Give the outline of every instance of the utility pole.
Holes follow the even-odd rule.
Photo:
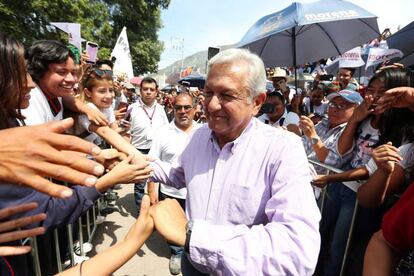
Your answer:
[[[174,50],[181,51],[181,65],[179,74],[181,79],[183,68],[184,70],[184,38],[176,37],[171,37],[171,41],[172,47]]]

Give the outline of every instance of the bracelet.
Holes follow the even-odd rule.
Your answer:
[[[82,276],[82,269],[83,263],[86,261],[84,260],[80,263],[79,270],[79,276]]]

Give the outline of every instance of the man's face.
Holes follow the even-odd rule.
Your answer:
[[[311,94],[310,99],[313,105],[318,106],[320,106],[324,97],[324,95],[323,91],[319,89],[316,89],[311,92]]]
[[[190,96],[184,95],[186,96],[178,96],[175,101],[174,106],[174,121],[177,127],[181,129],[186,129],[191,126],[195,113],[195,108],[193,105],[192,100]]]
[[[265,103],[273,105],[275,108],[274,112],[272,113],[267,113],[267,114],[271,121],[276,121],[283,115],[285,111],[285,107],[283,103],[278,97],[277,97],[274,96],[266,98],[266,99]]]
[[[56,63],[49,64],[48,70],[39,81],[38,85],[44,93],[46,93],[54,97],[60,97],[72,95],[74,94],[74,85],[78,82],[77,73],[77,69],[74,62],[72,58],[68,58],[66,62],[60,64]]]
[[[142,83],[140,92],[142,100],[146,105],[151,105],[155,102],[157,94],[157,91],[156,84],[152,82],[145,82],[143,83]]]
[[[328,113],[327,111],[329,123],[331,127],[335,127],[339,125],[348,121],[353,113],[356,106],[355,104],[349,102],[343,98],[339,96],[337,97],[336,97],[329,103],[328,108]]]
[[[352,72],[349,70],[344,68],[340,68],[339,71],[338,75],[339,77],[339,81],[343,89],[348,85],[352,77]]]
[[[272,79],[273,85],[276,90],[280,90],[282,91],[286,90],[286,79],[281,77],[277,77]]]
[[[246,127],[253,116],[256,115],[265,98],[264,93],[251,99],[250,93],[246,90],[248,73],[245,68],[246,64],[242,62],[228,64],[217,64],[212,66],[208,74],[205,87],[205,96],[204,107],[205,113],[209,127],[214,131],[218,138],[219,142],[223,144],[232,141],[238,137]]]

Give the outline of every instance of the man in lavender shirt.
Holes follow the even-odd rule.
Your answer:
[[[184,247],[186,252],[182,265],[182,275],[312,275],[317,261],[320,245],[319,226],[320,214],[314,198],[310,183],[311,179],[306,156],[300,138],[291,133],[265,125],[254,118],[266,98],[266,78],[264,65],[260,58],[247,50],[231,49],[220,53],[209,61],[209,70],[205,87],[205,110],[208,123],[193,133],[177,163],[172,165],[156,160],[151,164],[154,169],[153,180],[178,188],[187,187],[186,215],[175,200],[166,200],[153,206],[151,210],[155,225],[160,234],[170,241]]]

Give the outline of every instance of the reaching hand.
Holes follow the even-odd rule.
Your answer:
[[[154,182],[148,182],[147,185],[148,194],[149,196],[151,205],[153,205],[159,202],[159,195],[157,187],[156,189],[157,184]]]
[[[377,102],[377,106],[375,110],[379,112],[383,112],[387,109],[394,107],[398,108],[411,107],[414,105],[414,88],[410,87],[398,87],[386,91]]]
[[[35,215],[12,220],[5,221],[0,223],[0,244],[2,243],[19,240],[28,237],[44,234],[46,228],[42,227],[37,227],[32,229],[24,230],[20,230],[10,231],[10,230],[18,228],[38,222],[42,221],[46,218],[46,214],[43,213]],[[20,213],[26,212],[37,208],[37,203],[32,202],[2,209],[0,211],[0,220],[3,220],[13,215]],[[16,255],[25,254],[31,250],[31,246],[0,246],[0,256]]]
[[[62,185],[54,184],[43,177],[48,177],[76,184],[92,186],[96,183],[97,179],[94,175],[98,175],[102,174],[104,170],[102,166],[95,162],[85,158],[85,154],[98,155],[101,150],[94,145],[84,140],[73,136],[61,134],[72,126],[74,119],[67,119],[59,122],[55,122],[37,126],[12,128],[0,131],[0,179],[5,182],[20,184],[27,186],[52,196],[64,198],[70,197],[73,194],[71,189]],[[84,154],[83,155],[66,152],[64,150],[80,152]]]
[[[114,111],[115,117],[117,121],[118,119],[118,121],[123,119],[126,113],[127,109],[127,107],[123,107],[119,109]]]
[[[318,177],[312,180],[311,183],[313,185],[320,188],[324,188],[328,183],[329,182],[328,179],[328,175],[318,175]]]
[[[110,176],[115,182],[113,183],[135,183],[146,179],[150,177],[150,173],[152,172],[152,169],[148,167],[148,162],[143,163],[139,164],[130,164],[134,156],[131,155],[118,164],[108,173],[108,177]]]
[[[372,158],[373,158],[379,169],[380,169],[389,174],[391,174],[394,170],[395,166],[395,162],[401,161],[402,157],[400,156],[397,148],[393,146],[391,142],[388,142],[387,144],[379,146],[373,150]]]
[[[100,154],[94,158],[96,161],[103,165],[106,170],[106,171],[110,171],[112,169],[121,161],[126,159],[128,157],[123,153],[113,148],[111,149],[106,149],[102,150]]]
[[[303,132],[305,136],[309,138],[313,137],[318,136],[315,129],[315,125],[313,123],[311,119],[306,116],[301,116],[300,119],[299,123],[299,127]]]
[[[175,244],[180,246],[184,246],[186,236],[186,232],[185,227],[188,221],[183,210],[179,204],[176,199],[168,199],[168,198],[154,205],[150,209],[150,213],[154,221],[155,227],[160,234],[168,241]]]
[[[369,115],[374,112],[374,108],[373,110],[372,105],[374,103],[374,99],[373,96],[369,95],[367,96],[365,96],[364,100],[360,105],[355,108],[353,113],[349,120],[349,122],[358,123],[362,121]]]
[[[93,108],[87,107],[87,111],[86,109],[85,114],[87,116],[89,121],[98,126],[106,126],[110,123],[109,122],[103,113],[97,109]]]
[[[127,234],[125,238],[125,240],[145,240],[150,236],[153,231],[154,227],[154,222],[151,216],[150,215],[150,200],[147,194],[142,199],[139,216],[134,224],[130,229]],[[145,238],[142,237],[144,236]]]

